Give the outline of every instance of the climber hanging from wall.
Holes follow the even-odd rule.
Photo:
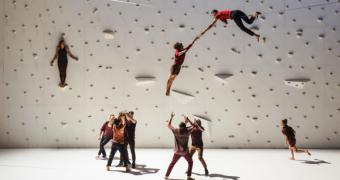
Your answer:
[[[60,78],[60,81],[59,86],[62,88],[68,85],[69,84],[65,83],[66,77],[67,67],[68,63],[68,59],[67,55],[68,55],[72,58],[77,61],[78,59],[77,57],[72,54],[69,48],[66,44],[64,39],[62,38],[61,38],[56,49],[56,52],[51,62],[50,63],[52,67],[56,58],[58,58],[58,66]]]
[[[260,35],[255,33],[251,30],[244,26],[242,20],[246,22],[247,24],[251,24],[253,23],[255,19],[257,19],[260,14],[261,16],[261,12],[256,12],[252,15],[250,15],[250,19],[243,11],[239,10],[227,10],[219,11],[215,9],[211,12],[214,17],[214,18],[213,22],[201,33],[203,34],[214,26],[218,20],[219,20],[225,23],[226,24],[228,23],[227,19],[232,19],[241,30],[245,32],[251,36],[255,36],[258,42],[259,42],[260,38]]]
[[[178,42],[174,45],[175,53],[174,59],[174,63],[171,67],[170,73],[171,72],[170,76],[167,82],[166,92],[166,96],[169,96],[170,94],[171,87],[173,82],[179,73],[181,69],[181,67],[184,62],[186,54],[188,51],[193,45],[200,37],[200,36],[205,33],[201,33],[201,35],[196,37],[192,42],[191,44],[184,48],[182,43]]]

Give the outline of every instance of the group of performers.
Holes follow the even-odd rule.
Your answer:
[[[120,153],[120,163],[116,166],[122,166],[126,168],[126,171],[130,171],[130,164],[132,168],[136,168],[135,137],[135,133],[137,121],[134,117],[134,112],[130,111],[131,112],[120,112],[117,118],[113,113],[110,117],[108,121],[103,124],[98,138],[100,141],[99,152],[95,159],[102,159],[107,160],[106,168],[109,172],[114,156],[118,150]],[[184,119],[176,129],[172,124],[174,113],[172,113],[167,125],[167,126],[173,133],[175,140],[175,151],[171,162],[167,169],[165,176],[167,180],[176,162],[182,157],[184,157],[188,163],[187,175],[187,179],[192,179],[191,177],[193,162],[192,158],[195,152],[198,151],[198,158],[203,166],[205,175],[208,176],[209,172],[205,161],[203,157],[203,152],[204,148],[202,136],[204,129],[199,118],[192,121],[186,116],[182,115]],[[219,21],[227,24],[229,20],[233,20],[240,29],[251,36],[255,36],[257,41],[259,41],[261,36],[243,25],[243,21],[251,25],[258,17],[262,13],[258,12],[248,16],[242,10],[227,10],[219,11],[215,9],[211,12],[214,18],[211,24],[194,39],[186,48],[182,43],[178,42],[174,45],[175,52],[174,63],[171,67],[171,71],[170,76],[167,82],[166,91],[166,96],[169,96],[172,84],[175,79],[180,72],[182,64],[184,63],[186,54],[197,40],[200,38]],[[56,59],[58,59],[58,65],[60,76],[60,81],[59,86],[63,87],[67,86],[66,79],[66,73],[68,61],[67,55],[78,61],[78,58],[73,55],[63,39],[61,39],[57,47],[55,55],[51,63],[51,67]],[[303,152],[311,155],[308,150],[300,149],[296,148],[296,141],[294,129],[288,125],[287,119],[281,120],[281,129],[286,139],[286,143],[289,147],[292,156],[290,157],[291,161],[295,159],[294,153],[298,153]],[[112,142],[110,154],[108,158],[104,147],[108,142]],[[132,164],[129,160],[128,146],[129,146],[132,158]],[[191,137],[191,145],[189,149],[188,144],[190,135]]]

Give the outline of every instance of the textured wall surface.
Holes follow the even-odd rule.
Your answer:
[[[120,2],[105,0],[1,0],[0,6],[1,64],[1,89],[0,147],[89,147],[98,146],[96,138],[101,125],[108,117],[110,113],[117,113],[121,110],[134,110],[138,121],[137,132],[137,146],[142,147],[173,147],[173,137],[164,125],[171,111],[176,112],[175,125],[181,120],[180,113],[201,117],[207,130],[205,134],[205,145],[209,147],[274,148],[286,147],[278,125],[281,118],[289,118],[291,124],[297,131],[298,145],[314,148],[340,148],[340,26],[339,3],[335,0],[236,0],[229,1],[201,0],[133,0]],[[226,28],[221,22],[197,42],[188,54],[181,72],[173,86],[174,90],[169,98],[165,96],[165,83],[168,77],[174,51],[172,47],[175,42],[180,41],[187,44],[212,21],[209,12],[214,8],[220,9],[241,9],[249,14],[257,10],[264,14],[251,26],[265,38],[266,42],[257,43],[255,39],[240,31],[231,20]],[[57,66],[51,67],[49,63],[53,56],[59,38],[62,33],[73,53],[79,57],[79,61],[69,60],[67,81],[69,85],[65,90],[58,87],[59,79]],[[114,39],[104,39],[103,30],[113,30]]]

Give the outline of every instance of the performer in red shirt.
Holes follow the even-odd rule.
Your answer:
[[[255,36],[257,39],[258,42],[260,38],[260,35],[255,33],[251,30],[244,26],[242,20],[246,22],[248,24],[252,24],[257,17],[261,14],[260,12],[256,12],[252,15],[250,15],[250,19],[243,11],[239,10],[227,10],[219,11],[215,9],[213,10],[212,11],[212,15],[214,16],[214,20],[202,34],[203,34],[214,26],[217,21],[219,20],[225,23],[226,24],[228,23],[227,19],[232,19],[241,30],[245,32],[251,36]]]
[[[184,62],[186,54],[188,51],[193,45],[200,37],[200,36],[204,34],[205,33],[201,33],[201,35],[196,37],[191,44],[184,48],[182,43],[178,42],[174,45],[175,53],[174,59],[174,63],[171,67],[171,73],[169,78],[167,82],[166,92],[166,96],[169,96],[170,94],[170,90],[173,82],[179,73],[181,69],[181,67]]]
[[[111,140],[112,140],[113,134],[113,123],[115,119],[115,115],[113,114],[111,114],[109,120],[107,121],[102,125],[98,139],[99,141],[100,139],[99,151],[97,157],[96,155],[96,159],[99,159],[101,154],[103,155],[103,159],[105,159],[107,158],[106,153],[104,146]]]

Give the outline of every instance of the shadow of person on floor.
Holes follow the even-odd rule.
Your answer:
[[[112,171],[126,173],[132,174],[137,176],[141,175],[150,174],[154,174],[158,173],[160,169],[154,168],[147,168],[147,166],[142,164],[139,165],[137,164],[135,169],[131,169],[131,171],[127,172],[124,170],[110,170]],[[135,171],[136,170],[138,171]]]
[[[207,177],[214,178],[221,178],[226,179],[237,180],[241,177],[235,176],[229,176],[221,174],[214,173],[210,173]],[[193,172],[191,173],[198,176],[205,176],[205,174],[201,174]]]
[[[301,163],[308,164],[318,165],[325,164],[330,164],[332,163],[323,160],[315,159],[313,160],[297,160],[301,162]]]

